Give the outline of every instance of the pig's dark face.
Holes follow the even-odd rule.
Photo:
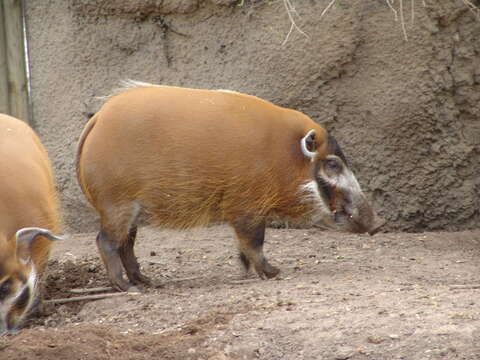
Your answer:
[[[320,221],[331,228],[356,233],[369,233],[374,235],[386,222],[379,218],[366,198],[355,176],[348,166],[347,160],[340,147],[334,138],[329,135],[328,142],[327,155],[322,159],[316,159],[313,163],[313,176],[314,180],[306,184],[306,188],[310,193],[310,199],[315,199],[316,214],[319,214]]]
[[[384,223],[376,214],[362,191],[356,178],[342,158],[336,155],[328,155],[326,159],[318,163],[318,168],[315,174],[315,180],[319,189],[319,193],[327,207],[329,216],[326,221],[327,225],[340,230],[357,233],[366,233],[375,234]]]
[[[37,280],[39,276],[32,251],[33,244],[41,238],[45,238],[54,241],[62,238],[55,236],[45,229],[30,227],[18,230],[13,239],[4,239],[0,238],[0,335],[18,330],[25,318],[37,302],[38,294]]]
[[[16,331],[31,308],[35,301],[36,289],[36,274],[31,262],[27,263],[23,263],[20,259],[8,259],[8,261],[2,263],[0,270],[0,335],[7,332]]]

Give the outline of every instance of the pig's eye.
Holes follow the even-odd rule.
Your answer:
[[[2,301],[6,299],[10,293],[11,291],[12,285],[12,281],[13,280],[9,279],[0,284],[0,301]]]
[[[325,165],[324,163],[325,170],[337,173],[340,173],[342,169],[342,165],[335,159],[329,159],[325,160]]]

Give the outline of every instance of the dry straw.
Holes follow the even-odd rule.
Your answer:
[[[395,8],[395,0],[384,0],[386,4],[393,13],[395,22],[401,21],[400,22],[404,39],[408,42],[408,36],[406,28],[404,0],[397,0],[398,9]],[[293,5],[291,0],[283,0],[283,3],[287,12],[291,25],[290,29],[282,44],[282,46],[286,44],[293,30],[296,30],[307,38],[309,38],[308,34],[301,30],[295,21],[295,17],[300,18]],[[480,20],[480,9],[470,0],[461,0],[476,17]],[[415,20],[415,0],[410,0],[410,13],[411,23],[413,24]],[[338,0],[331,0],[320,15],[320,19],[328,12],[337,1]],[[423,7],[427,6],[426,0],[422,0]]]
[[[295,29],[303,35],[308,38],[310,37],[296,25],[296,23],[294,18],[295,14],[298,18],[299,16],[292,4],[290,0],[283,0],[284,5],[291,23],[291,26],[289,31],[285,39],[282,44],[282,46],[286,44],[290,36],[294,29]]]

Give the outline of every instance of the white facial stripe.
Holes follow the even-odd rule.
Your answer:
[[[353,193],[361,193],[362,191],[360,186],[356,178],[352,172],[348,169],[344,167],[344,171],[341,174],[331,177],[322,176],[322,179],[332,186],[339,188],[339,189]]]
[[[28,287],[30,290],[30,297],[27,305],[18,320],[21,321],[28,312],[33,304],[35,296],[34,295],[36,290],[37,280],[37,274],[34,267],[32,265],[32,269],[30,273],[26,283],[20,288],[14,296],[8,299],[2,303],[0,303],[0,316],[1,316],[0,320],[6,328],[6,316],[9,312],[17,300],[24,290]]]
[[[324,201],[321,195],[320,195],[317,182],[315,180],[311,180],[301,185],[300,191],[303,195],[303,199],[307,202],[314,202],[314,212],[311,214],[313,222],[317,222],[321,220],[327,216],[331,216],[331,212],[328,206]]]
[[[30,273],[29,277],[27,281],[27,285],[30,289],[32,295],[34,294],[36,289],[37,283],[37,273],[34,266],[32,266],[32,269]],[[31,296],[31,301],[33,301],[34,296]],[[28,308],[30,305],[29,303],[29,305]]]

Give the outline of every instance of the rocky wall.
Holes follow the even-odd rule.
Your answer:
[[[431,230],[458,230],[480,227],[480,20],[460,1],[416,1],[412,20],[411,1],[404,0],[406,40],[399,21],[384,1],[338,1],[325,15],[320,16],[330,0],[290,0],[297,10],[296,23],[307,37],[294,30],[284,45],[291,24],[283,1],[161,0],[41,0],[26,2],[26,9],[30,57],[34,124],[52,156],[64,205],[66,227],[72,231],[92,230],[97,218],[87,205],[77,185],[74,170],[74,156],[77,140],[89,113],[95,112],[103,101],[97,97],[108,94],[124,78],[178,86],[235,90],[259,96],[275,103],[305,112],[332,132],[344,149],[362,185],[381,214],[389,220],[388,230],[418,231]]]

